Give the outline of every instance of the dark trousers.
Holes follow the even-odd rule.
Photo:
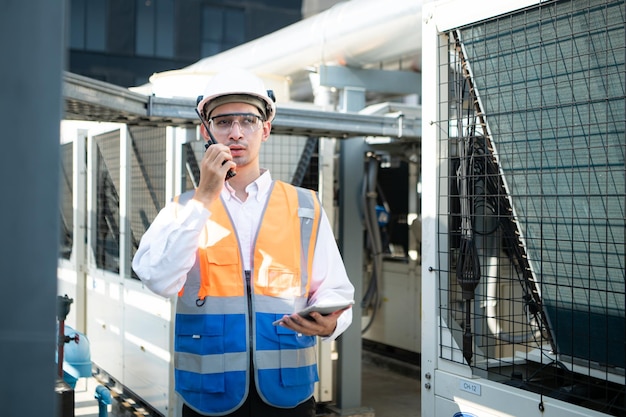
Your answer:
[[[247,399],[241,407],[232,413],[223,417],[315,417],[316,411],[316,406],[314,398],[312,397],[303,403],[294,408],[288,409],[272,407],[264,402],[260,397],[256,389],[254,381],[252,380]],[[206,417],[196,412],[187,406],[183,404],[182,417]]]

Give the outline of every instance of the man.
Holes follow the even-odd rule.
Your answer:
[[[269,171],[260,167],[259,154],[262,143],[268,140],[276,108],[261,79],[245,71],[231,70],[213,77],[197,107],[203,122],[201,133],[209,143],[212,136],[217,143],[208,146],[200,164],[200,180],[197,188],[176,198],[161,211],[143,236],[132,267],[148,288],[164,297],[179,294],[176,307],[175,360],[176,391],[183,398],[183,417],[205,415],[270,417],[315,415],[314,384],[318,379],[315,346],[318,335],[328,342],[338,337],[352,322],[352,310],[344,307],[353,301],[354,289],[348,278],[328,220],[314,192],[271,179]],[[338,306],[327,316],[314,311],[307,319],[295,313],[311,305]]]

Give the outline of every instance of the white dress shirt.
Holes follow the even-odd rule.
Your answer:
[[[143,236],[132,263],[133,269],[149,289],[158,294],[167,297],[175,296],[184,285],[187,273],[195,263],[196,253],[201,232],[211,213],[198,201],[192,199],[183,207],[171,201],[159,213]],[[314,255],[308,305],[325,304],[337,304],[353,300],[354,288],[349,280],[328,219],[323,209]],[[263,210],[268,198],[272,181],[269,171],[265,170],[259,178],[245,188],[249,198],[243,201],[236,197],[234,189],[226,182],[221,194],[227,209],[236,226],[237,235],[242,252],[244,269],[250,270],[254,239],[260,223]],[[333,340],[347,329],[352,320],[352,310],[348,309],[339,316],[335,332],[324,340]]]

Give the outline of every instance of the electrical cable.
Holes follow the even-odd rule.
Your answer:
[[[471,305],[475,295],[475,290],[480,280],[480,263],[477,250],[473,236],[473,232],[471,216],[471,199],[469,192],[468,176],[470,175],[469,169],[471,168],[468,152],[472,135],[469,134],[471,112],[468,107],[468,131],[466,135],[462,118],[462,108],[466,87],[466,77],[459,73],[462,78],[456,83],[460,88],[460,100],[457,109],[457,127],[459,134],[459,152],[460,158],[457,173],[461,220],[461,233],[458,257],[456,267],[456,278],[462,290],[462,297],[465,302],[465,317],[462,352],[467,362],[471,366],[473,354],[473,339],[471,319]]]
[[[367,324],[361,331],[363,333],[367,332],[373,323],[380,305],[380,281],[382,277],[382,241],[377,219],[376,208],[378,196],[377,191],[378,160],[373,154],[369,154],[367,162],[367,169],[362,188],[363,217],[365,225],[367,242],[370,250],[372,262],[372,272],[368,287],[361,301],[361,308],[366,309],[372,308],[372,312],[369,320]]]
[[[486,243],[477,249],[479,253],[495,246],[496,233],[500,227],[503,215],[495,208],[502,204],[499,200],[498,193],[498,173],[485,142],[484,136],[472,134],[469,158],[471,175],[469,179],[470,194],[473,201],[471,208],[473,232],[477,235],[479,240]],[[497,286],[498,280],[497,273],[498,259],[495,254],[484,254],[486,261],[483,266],[487,272],[485,276],[487,289],[485,299],[487,325],[492,334],[499,340],[509,343],[523,343],[537,338],[536,331],[532,331],[519,335],[513,335],[503,331],[498,322],[495,305],[497,298]],[[527,294],[527,290],[523,285],[522,290],[524,294],[525,308],[527,315],[531,308],[528,302],[532,298]],[[538,323],[536,311],[532,318]],[[530,317],[527,322],[532,326]]]

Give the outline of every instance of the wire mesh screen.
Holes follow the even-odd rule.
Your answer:
[[[317,190],[318,186],[318,166],[317,139],[299,136],[281,135],[272,135],[261,147],[259,159],[261,167],[269,169],[273,179],[279,180]],[[185,172],[183,180],[183,190],[189,190],[196,186],[199,179],[199,163],[205,150],[203,141],[196,141],[184,145]]]
[[[317,178],[318,172],[316,148],[307,150],[307,138],[300,136],[276,135],[272,134],[267,142],[265,142],[261,148],[260,157],[261,166],[269,169],[273,179],[317,189]],[[300,167],[305,171],[299,176],[296,175]],[[299,178],[299,181],[294,181],[295,176]]]
[[[61,218],[60,223],[60,235],[59,256],[65,259],[70,259],[73,245],[73,231],[74,231],[73,216],[73,143],[61,144],[61,167],[60,190],[60,214]]]
[[[131,237],[131,260],[137,249],[141,238],[160,210],[165,205],[166,183],[166,128],[130,126],[129,130],[131,154],[131,173],[129,202]],[[133,278],[137,278],[133,270],[132,274]]]
[[[94,138],[96,143],[96,165],[95,170],[96,174],[96,231],[93,251],[95,255],[96,264],[98,268],[113,272],[119,272],[120,242],[120,216],[119,207],[120,171],[120,131],[116,130],[99,135]]]
[[[448,273],[440,284],[442,317],[450,333],[442,331],[441,357],[471,364],[477,374],[614,415],[626,415],[624,396],[625,338],[625,234],[626,188],[624,159],[626,143],[625,44],[625,2],[583,0],[552,2],[453,31],[441,47],[441,70],[450,74],[446,82],[450,97],[440,104],[449,114],[442,164],[447,169],[440,174],[441,190],[448,190],[440,216],[447,229],[440,234],[441,261]]]
[[[194,189],[198,185],[200,178],[200,162],[205,151],[204,141],[196,141],[194,142],[183,144],[183,158],[185,167],[182,180],[182,190],[185,191]]]

